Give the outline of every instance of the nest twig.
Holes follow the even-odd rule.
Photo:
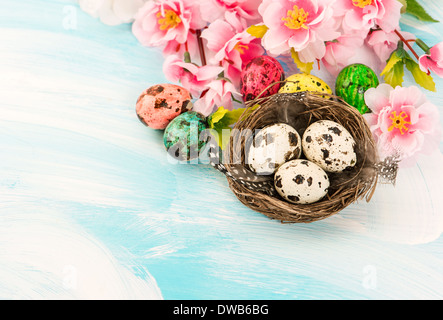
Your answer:
[[[336,96],[306,92],[300,93],[284,93],[249,101],[246,105],[248,109],[257,105],[261,106],[252,112],[245,112],[243,117],[237,122],[231,135],[228,147],[224,153],[224,160],[227,171],[233,174],[238,170],[239,164],[247,170],[246,158],[248,137],[241,134],[246,130],[252,132],[276,123],[287,123],[296,129],[301,137],[309,125],[319,120],[329,120],[337,122],[347,129],[356,142],[355,151],[357,155],[357,163],[353,169],[340,173],[328,173],[330,181],[330,187],[327,196],[318,202],[306,205],[289,203],[280,197],[252,190],[235,180],[228,177],[229,185],[232,191],[244,205],[273,219],[280,220],[285,223],[308,223],[324,219],[338,213],[348,206],[360,199],[370,200],[377,184],[377,174],[375,166],[378,160],[375,143],[370,130],[365,120],[358,111]]]

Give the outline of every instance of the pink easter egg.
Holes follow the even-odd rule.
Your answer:
[[[176,85],[170,84],[160,84],[158,85],[154,85],[143,92],[138,99],[136,105],[136,112],[142,123],[153,129],[157,129],[161,130],[165,129],[170,122],[179,115],[184,112],[189,111],[192,106],[191,101],[192,97],[188,90]]]
[[[242,71],[241,78],[241,93],[242,93],[244,102],[253,100],[259,96],[264,97],[270,96],[277,93],[282,85],[282,82],[270,87],[269,86],[276,82],[285,80],[285,76],[283,68],[279,62],[276,59],[269,56],[260,56],[251,60]]]

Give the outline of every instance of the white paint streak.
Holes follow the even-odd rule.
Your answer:
[[[443,200],[441,194],[441,181],[443,181],[443,171],[441,167],[443,155],[437,150],[430,156],[422,156],[416,166],[409,168],[402,168],[399,172],[396,185],[378,184],[375,194],[369,203],[363,201],[345,210],[340,216],[335,218],[336,222],[345,225],[356,231],[360,231],[369,236],[385,241],[413,245],[430,243],[440,238],[443,232]]]
[[[152,148],[152,156],[163,156],[162,149],[141,134],[143,130],[134,117],[134,105],[127,105],[128,96],[137,97],[137,88],[131,89],[130,81],[122,79],[116,83],[113,78],[90,76],[101,71],[90,67],[90,73],[77,72],[82,64],[69,49],[80,40],[76,37],[42,31],[1,29],[0,36],[5,43],[1,61],[2,71],[6,76],[0,79],[1,112],[0,117],[0,233],[0,299],[161,299],[162,295],[155,281],[143,267],[120,261],[103,245],[68,216],[72,213],[92,217],[97,213],[74,207],[90,206],[113,208],[135,207],[131,182],[125,175],[125,168],[117,168],[125,159],[111,158],[115,163],[106,161],[105,152],[112,154],[117,150],[139,156],[144,154],[142,150]],[[92,53],[108,52],[107,59],[119,61],[118,52],[85,39]],[[47,45],[51,44],[52,54],[43,54]],[[64,212],[68,202],[75,208]],[[137,270],[145,276],[135,276]],[[102,59],[91,54],[91,59]]]
[[[55,211],[50,208],[35,207],[31,204],[23,205],[19,212],[6,204],[11,201],[2,197],[0,224],[0,299],[148,299],[163,299],[154,279],[149,274],[144,278],[136,277],[132,271],[118,263],[107,249],[59,211]]]

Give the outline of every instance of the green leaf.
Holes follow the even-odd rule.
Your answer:
[[[313,62],[309,63],[304,63],[299,59],[299,55],[298,52],[296,52],[294,48],[291,48],[291,57],[293,58],[294,62],[297,66],[297,67],[301,72],[306,74],[310,74],[313,68]]]
[[[404,6],[401,9],[401,14],[402,14],[406,13],[407,9],[407,0],[397,0]]]
[[[231,126],[235,124],[246,111],[245,117],[253,111],[260,105],[256,105],[248,110],[245,108],[241,108],[230,111],[223,107],[219,107],[217,111],[210,115],[208,119],[209,127],[217,133],[217,135],[213,134],[218,137],[218,144],[223,150],[229,141],[229,137],[223,136],[223,131],[231,130]]]
[[[225,109],[223,108],[225,107],[219,107],[218,110],[209,116],[208,121],[211,128],[214,128],[216,123],[218,123],[226,114],[229,110]]]
[[[257,38],[263,38],[267,31],[268,31],[268,27],[264,25],[252,25],[247,29],[247,33]]]
[[[412,74],[417,84],[430,91],[436,92],[436,85],[431,75],[429,75],[421,70],[418,63],[416,62],[411,58],[412,59],[406,59],[406,67]]]
[[[186,51],[184,54],[184,61],[187,63],[192,63],[190,52]]]
[[[407,6],[406,13],[410,14],[414,16],[418,19],[424,22],[438,22],[440,21],[436,20],[429,15],[426,11],[417,1],[418,0],[407,0]]]
[[[397,50],[392,53],[388,61],[386,66],[382,72],[381,75],[382,76],[386,74],[392,70],[396,64],[400,62],[403,58],[401,52],[398,51],[400,50]]]
[[[389,71],[385,72],[384,77],[385,82],[389,84],[394,88],[397,86],[401,86],[403,84],[404,72],[404,67],[403,60],[401,60],[395,64]]]

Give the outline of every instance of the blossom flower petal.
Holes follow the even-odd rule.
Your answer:
[[[201,67],[191,63],[184,62],[177,56],[172,55],[166,58],[163,65],[163,72],[166,78],[171,82],[180,83],[185,89],[189,90],[192,96],[198,97],[223,70],[223,67],[208,65]]]
[[[439,77],[443,77],[443,41],[430,49],[429,54],[425,54],[420,57],[419,61],[420,69],[424,72],[433,72],[439,76]]]
[[[390,93],[394,90],[389,84],[383,83],[376,88],[372,88],[368,89],[365,93],[365,102],[371,111],[375,114],[379,114],[381,110],[390,104]]]
[[[199,2],[195,0],[160,0],[156,1],[147,1],[144,6],[140,8],[135,18],[132,28],[133,33],[143,46],[168,46],[171,41],[175,44],[185,44],[189,37],[189,33],[194,29],[204,28],[205,24],[200,15]]]
[[[234,85],[230,82],[225,80],[220,79],[210,82],[207,86],[208,89],[205,95],[194,103],[194,110],[201,113],[206,116],[210,114],[217,108],[222,106],[226,109],[231,110],[234,108],[234,102],[232,98],[233,97],[238,100],[241,100],[241,94],[237,90]]]
[[[261,3],[261,0],[206,0],[201,2],[201,15],[204,20],[210,23],[223,18],[230,23],[234,25],[243,25],[245,29],[247,25],[258,23],[260,20],[260,16],[258,12],[258,8]]]
[[[262,44],[271,55],[284,55],[289,53],[292,49],[299,53],[300,59],[303,63],[308,63],[312,62],[316,59],[322,59],[325,53],[325,47],[324,42],[333,40],[341,34],[336,32],[337,24],[333,16],[332,2],[320,0],[264,0],[260,6],[259,11],[263,18],[264,23],[268,29],[262,40]]]
[[[224,67],[225,74],[224,75],[233,82],[235,86],[239,86],[240,82],[240,74],[243,67],[253,58],[264,53],[264,49],[260,46],[260,40],[252,36],[246,31],[239,32],[231,25],[225,21],[221,20],[217,20],[209,25],[209,27],[202,32],[202,36],[207,42],[207,48],[214,53],[209,62],[215,65],[220,65]]]
[[[373,31],[367,39],[367,44],[373,49],[375,54],[380,60],[380,68],[384,68],[386,66],[386,62],[397,47],[399,40],[398,35],[394,32],[388,33],[382,30]],[[403,37],[407,40],[414,40],[417,38],[412,33],[400,31]]]
[[[388,33],[393,31],[399,28],[399,22],[401,17],[401,13],[402,5],[399,1],[395,0],[384,0],[381,4],[383,5],[385,12],[377,17],[376,22],[379,27],[383,30]]]
[[[426,102],[427,100],[425,95],[418,87],[414,86],[408,87],[398,87],[394,90],[391,91],[390,96],[390,103],[393,108],[399,108],[406,105],[415,106],[420,106]]]
[[[202,32],[202,38],[207,39],[207,48],[212,51],[217,52],[223,49],[226,44],[235,34],[235,32],[230,24],[223,20],[217,20],[210,24],[210,25],[207,29]]]
[[[413,165],[419,154],[428,153],[437,148],[442,134],[439,119],[439,115],[437,107],[428,101],[425,95],[421,92],[419,88],[414,86],[408,87],[396,87],[395,89],[386,84],[381,84],[376,88],[372,88],[366,91],[365,96],[365,100],[373,113],[364,116],[370,127],[378,148],[380,156],[385,157],[399,154],[402,166]]]
[[[386,32],[391,32],[399,28],[399,22],[401,15],[401,11],[402,5],[396,0],[373,0],[370,2],[356,1],[346,0],[336,0],[334,4],[334,14],[337,19],[342,19],[342,26],[346,34],[351,33],[356,30],[369,29],[377,25]]]

